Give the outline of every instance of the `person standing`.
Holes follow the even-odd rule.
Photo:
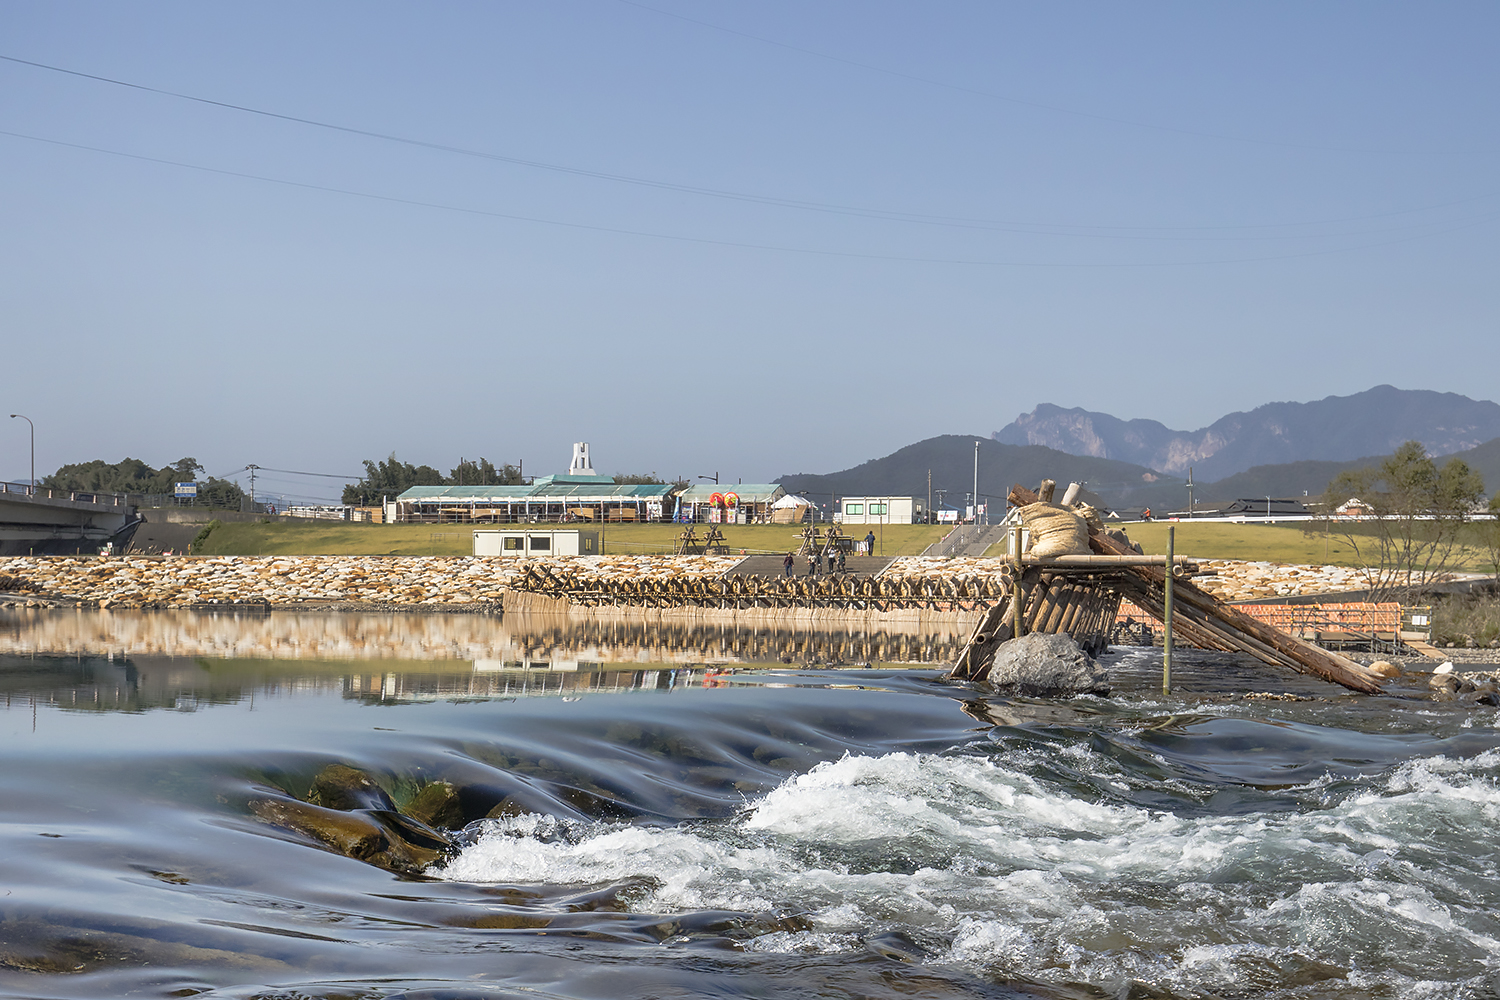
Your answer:
[[[846,572],[846,549],[841,545],[838,550],[838,570],[841,574]]]
[[[784,576],[789,577],[793,576],[794,562],[794,557],[792,552],[788,551],[783,561],[784,569]]]
[[[874,551],[876,539],[874,532],[870,530],[865,538],[866,546],[866,553],[873,556],[875,553]]]
[[[816,577],[817,557],[816,549],[808,553],[807,560],[807,577]]]

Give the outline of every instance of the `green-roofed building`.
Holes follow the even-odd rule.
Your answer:
[[[391,520],[399,522],[433,523],[624,522],[673,520],[675,487],[669,484],[616,484],[612,477],[596,474],[590,465],[587,443],[574,444],[574,458],[568,473],[539,477],[530,484],[507,486],[418,486],[404,491],[391,505]]]

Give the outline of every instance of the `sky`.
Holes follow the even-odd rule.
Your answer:
[[[449,470],[461,457],[524,462],[528,475],[564,471],[574,441],[589,441],[598,471],[765,482],[783,474],[841,470],[938,433],[988,434],[1045,401],[1193,429],[1266,402],[1346,395],[1383,383],[1494,399],[1500,258],[1500,9],[1492,3],[950,3],[570,0],[472,3],[0,3],[0,410],[34,420],[38,476],[67,463],[132,456],[158,466],[192,455],[214,476],[249,466],[347,476],[388,455]],[[0,478],[26,478],[30,444],[24,420],[0,421]],[[311,499],[336,497],[338,480],[265,473],[257,491]]]

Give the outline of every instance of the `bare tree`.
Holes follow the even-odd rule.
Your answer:
[[[1500,490],[1491,497],[1488,507],[1489,518],[1475,522],[1479,539],[1487,554],[1490,567],[1494,570],[1496,577],[1500,580]]]
[[[1453,458],[1439,469],[1419,442],[1411,441],[1375,467],[1342,473],[1330,483],[1322,499],[1322,523],[1347,541],[1363,567],[1373,599],[1403,598],[1448,570],[1466,523],[1483,497],[1483,479],[1460,459]],[[1348,503],[1351,511],[1341,515],[1338,510]]]

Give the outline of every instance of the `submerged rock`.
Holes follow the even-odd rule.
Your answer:
[[[396,807],[389,795],[374,779],[360,770],[341,764],[334,764],[326,767],[314,778],[308,801],[329,809],[340,810],[373,809],[396,812]]]
[[[435,862],[449,856],[453,846],[446,838],[399,814],[380,811],[340,811],[291,800],[261,799],[250,802],[251,811],[263,821],[314,839],[337,853],[398,873],[416,875]]]
[[[430,827],[454,830],[462,828],[466,823],[458,791],[454,785],[446,781],[435,781],[424,786],[406,807],[405,813]]]
[[[1069,635],[1031,633],[1002,643],[996,652],[988,679],[993,686],[1029,696],[1056,697],[1088,693],[1107,694],[1109,690],[1107,674]]]
[[[457,846],[443,833],[433,828],[429,820],[448,821],[457,808],[457,792],[450,783],[438,782],[426,787],[435,791],[418,797],[424,806],[419,815],[404,815],[397,810],[389,794],[368,774],[348,765],[336,764],[325,767],[313,780],[307,802],[275,798],[252,800],[248,807],[262,821],[309,837],[338,853],[400,874],[419,875],[430,865],[451,855]]]

